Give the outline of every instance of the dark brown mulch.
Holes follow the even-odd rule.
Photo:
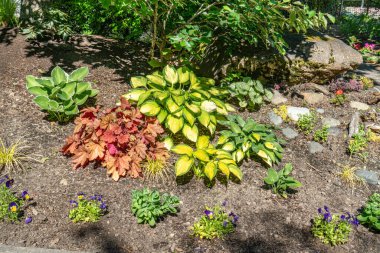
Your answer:
[[[27,214],[34,218],[31,224],[0,224],[0,244],[41,247],[74,250],[99,250],[103,252],[230,252],[236,253],[257,252],[343,252],[380,252],[380,237],[361,226],[353,232],[349,242],[343,246],[331,247],[324,245],[310,234],[310,221],[318,208],[326,204],[333,210],[354,212],[363,205],[368,195],[380,189],[373,186],[352,190],[341,183],[335,175],[339,170],[337,163],[346,164],[349,158],[345,151],[346,145],[344,136],[330,139],[323,154],[311,155],[307,149],[307,139],[302,135],[287,144],[282,165],[291,161],[295,167],[294,176],[304,184],[296,194],[285,200],[276,197],[263,188],[263,179],[267,171],[259,164],[252,161],[243,163],[244,178],[241,184],[230,183],[227,187],[217,184],[210,190],[200,181],[193,179],[189,184],[177,185],[173,179],[163,184],[146,182],[139,180],[123,179],[116,183],[106,176],[104,169],[91,167],[73,172],[70,166],[70,160],[60,154],[59,150],[65,139],[73,131],[73,124],[59,125],[44,120],[45,114],[35,106],[25,88],[25,75],[41,75],[49,73],[56,64],[69,71],[84,65],[89,66],[91,74],[88,78],[100,92],[97,99],[98,104],[105,107],[113,106],[119,96],[128,90],[128,81],[130,76],[148,72],[146,61],[149,49],[142,44],[122,43],[97,37],[88,37],[89,43],[82,43],[80,37],[67,44],[49,42],[31,45],[20,35],[12,35],[13,31],[0,30],[0,136],[13,141],[21,136],[26,138],[36,154],[49,158],[44,164],[35,164],[26,173],[15,176],[16,190],[28,189],[34,199],[35,205],[27,209]],[[178,195],[182,199],[181,209],[177,216],[169,216],[154,229],[137,223],[130,210],[131,191],[146,186]],[[224,240],[203,241],[190,237],[188,228],[203,212],[205,205],[219,204],[227,198],[228,210],[232,210],[241,217],[236,232]],[[109,206],[109,213],[97,224],[72,224],[68,218],[69,202],[80,190],[89,194],[103,194]],[[334,117],[347,124],[352,113],[350,108],[335,108],[326,103],[320,106],[326,110],[325,115]],[[373,144],[369,147],[370,153],[368,163],[364,164],[358,160],[352,160],[353,164],[379,171],[379,147]],[[261,122],[268,122],[267,113],[272,109],[269,105],[255,113],[243,113],[244,117],[251,117]],[[365,98],[365,93],[349,95],[359,101]],[[302,105],[302,100],[294,99],[291,103]]]

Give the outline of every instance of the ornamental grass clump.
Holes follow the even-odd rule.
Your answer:
[[[152,117],[146,117],[137,109],[131,106],[126,99],[122,98],[120,106],[101,112],[99,108],[88,108],[84,109],[79,117],[75,119],[75,125],[74,134],[67,139],[62,151],[66,155],[73,155],[72,163],[74,169],[86,167],[91,162],[95,162],[100,164],[107,169],[107,173],[116,181],[121,177],[128,176],[132,178],[143,177],[142,163],[148,159],[165,161],[169,156],[168,150],[165,148],[163,143],[158,141],[158,136],[164,132],[157,119]]]
[[[344,165],[340,173],[338,173],[339,176],[343,182],[349,186],[349,187],[354,188],[358,186],[362,186],[366,185],[366,183],[365,179],[356,175],[356,170],[357,172],[358,168],[349,166],[350,165],[346,165],[345,167]]]
[[[352,226],[357,227],[359,224],[359,222],[355,216],[347,212],[341,215],[337,214],[332,214],[327,206],[324,206],[324,208],[318,208],[318,216],[313,219],[311,229],[312,234],[316,237],[320,239],[323,243],[332,245],[333,246],[346,243],[348,240],[349,235],[352,229]]]
[[[380,232],[380,194],[378,193],[373,193],[369,198],[366,203],[364,207],[361,209],[359,214],[357,218],[361,224],[376,232]]]
[[[28,202],[32,200],[28,192],[25,190],[19,195],[11,190],[14,180],[6,176],[0,179],[0,220],[7,222],[11,222],[14,223],[18,222],[22,219],[24,215],[24,211],[27,206]],[[26,217],[25,221],[26,225],[32,221],[32,217]]]
[[[201,239],[208,239],[210,240],[216,238],[223,238],[227,235],[235,231],[239,217],[239,216],[232,212],[228,213],[225,210],[226,201],[222,205],[222,207],[218,205],[212,208],[206,207],[204,211],[204,215],[200,219],[199,221],[194,224],[191,228],[193,236],[198,237]]]
[[[107,211],[107,206],[104,201],[102,195],[96,194],[87,198],[85,193],[81,192],[77,194],[77,200],[70,200],[71,209],[69,212],[69,217],[71,221],[75,223],[80,222],[96,222],[100,220],[101,216],[105,215]]]

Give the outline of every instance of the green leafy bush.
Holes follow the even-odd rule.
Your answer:
[[[346,243],[348,240],[349,235],[352,229],[350,225],[358,226],[358,221],[354,216],[347,212],[347,213],[340,215],[336,214],[332,214],[327,206],[325,206],[323,211],[321,207],[318,210],[318,216],[313,219],[311,230],[312,234],[316,237],[322,240],[323,243],[332,245],[333,246]]]
[[[357,218],[361,224],[375,231],[380,231],[380,194],[378,193],[373,193],[369,198],[367,202],[360,212],[360,213],[357,217]]]
[[[270,166],[279,162],[282,158],[282,154],[283,150],[281,146],[284,142],[277,138],[270,127],[266,125],[256,123],[253,119],[249,119],[246,121],[238,115],[228,115],[226,120],[220,123],[229,128],[228,130],[223,130],[217,144],[222,149],[229,152],[232,152],[232,157],[238,163],[246,157],[256,156]]]
[[[358,133],[353,135],[351,140],[349,140],[348,151],[350,155],[351,156],[356,154],[360,154],[366,147],[368,143],[368,135],[363,125],[361,125]]]
[[[26,27],[22,30],[22,34],[26,35],[26,40],[56,39],[68,40],[70,36],[72,36],[73,32],[69,24],[69,16],[65,13],[58,9],[52,8],[47,8],[43,11],[35,12],[32,19],[27,23]]]
[[[24,210],[28,201],[31,199],[27,191],[23,191],[20,197],[15,194],[11,189],[14,182],[15,181],[7,176],[4,177],[0,178],[0,220],[8,222],[12,222],[12,223],[20,221],[20,220],[24,214]],[[25,223],[29,223],[32,218],[28,217]]]
[[[148,189],[143,189],[142,191],[134,190],[132,193],[132,212],[134,216],[136,216],[139,224],[144,224],[148,223],[151,227],[155,226],[157,221],[163,217],[168,214],[176,214],[178,211],[177,207],[178,207],[180,202],[178,197],[169,195],[165,193],[161,195],[158,191],[154,190],[152,191]]]
[[[123,96],[127,99],[138,103],[137,105],[142,113],[148,116],[157,116],[160,123],[164,123],[165,127],[175,134],[181,131],[185,137],[191,141],[196,142],[199,134],[199,123],[203,126],[208,129],[211,135],[215,133],[217,122],[217,118],[228,114],[229,111],[233,111],[233,107],[221,100],[226,93],[226,91],[214,86],[214,80],[205,78],[198,78],[193,72],[186,68],[182,68],[176,69],[167,65],[162,72],[155,72],[151,75],[144,77],[132,77],[131,82],[133,89]]]
[[[297,127],[306,134],[310,134],[314,127],[317,121],[317,116],[314,111],[309,114],[305,114],[300,116],[296,124],[297,124]]]
[[[107,207],[104,201],[102,196],[96,194],[86,199],[84,193],[80,192],[77,197],[77,200],[71,200],[70,203],[72,207],[69,213],[69,217],[71,221],[75,223],[80,222],[95,222],[99,221],[101,217],[106,213]]]
[[[240,180],[242,179],[242,173],[236,163],[233,159],[230,153],[224,150],[216,149],[210,142],[208,136],[200,136],[196,143],[196,150],[185,144],[180,144],[172,148],[171,151],[181,156],[176,163],[175,168],[176,172],[176,176],[182,176],[188,173],[191,169],[197,174],[204,175],[211,181],[216,177],[219,171],[227,177],[227,180],[231,174]]]
[[[245,77],[240,81],[231,83],[228,85],[228,89],[231,95],[231,99],[237,99],[240,107],[243,108],[253,109],[257,109],[265,102],[270,102],[273,96],[272,92],[268,89],[265,89],[262,83],[258,80],[253,80],[249,77]]]
[[[329,126],[328,125],[324,125],[322,128],[315,131],[313,138],[314,141],[323,143],[327,141],[328,135]]]
[[[288,176],[292,173],[293,168],[292,164],[289,163],[284,166],[284,168],[277,172],[277,171],[272,168],[268,168],[267,177],[263,179],[265,183],[272,188],[273,192],[280,195],[285,198],[287,198],[287,193],[288,189],[301,187],[303,185],[298,181],[293,178],[294,177]]]
[[[354,36],[358,37],[362,39],[372,39],[380,34],[380,21],[378,18],[372,17],[366,14],[357,15],[351,14],[346,14],[341,18],[340,22],[340,31],[347,37]]]
[[[15,16],[15,14],[17,6],[15,0],[0,0],[0,24],[1,24],[6,27],[9,25],[15,25],[17,24],[17,20]]]
[[[236,214],[232,213],[227,214],[223,208],[219,206],[214,206],[216,207],[210,208],[206,207],[204,214],[199,221],[194,224],[191,228],[193,236],[199,237],[201,239],[207,239],[222,238],[231,233],[234,232],[239,218]]]
[[[34,102],[43,110],[48,112],[50,119],[57,120],[60,122],[66,122],[79,113],[79,107],[85,104],[88,99],[97,95],[98,91],[91,88],[91,83],[83,81],[88,74],[89,71],[87,67],[83,67],[73,71],[71,74],[68,74],[59,67],[57,66],[52,70],[51,77],[47,77],[37,78],[30,75],[25,78],[27,82],[26,87],[31,94],[36,95]]]

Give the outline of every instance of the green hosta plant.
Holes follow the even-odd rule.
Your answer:
[[[240,180],[242,179],[242,173],[236,163],[233,159],[230,153],[224,150],[218,149],[213,146],[210,142],[208,136],[200,136],[197,141],[195,150],[189,146],[184,144],[180,144],[176,146],[171,149],[174,153],[181,155],[175,165],[176,176],[182,176],[188,173],[192,168],[195,173],[198,173],[200,171],[204,175],[211,181],[217,176],[218,172],[220,172],[229,178],[231,174]]]
[[[144,77],[132,77],[131,82],[133,89],[123,96],[129,100],[136,101],[139,108],[142,113],[148,116],[156,116],[161,123],[174,134],[181,131],[186,138],[194,142],[197,141],[199,133],[199,123],[208,129],[211,135],[215,132],[218,117],[225,115],[234,110],[231,106],[220,99],[226,94],[226,91],[214,86],[214,80],[205,78],[198,78],[193,72],[186,68],[182,68],[176,69],[167,65],[162,72],[155,72],[151,75]]]
[[[35,95],[34,102],[43,110],[48,112],[50,119],[57,120],[60,122],[65,122],[69,120],[79,113],[79,107],[84,104],[85,104],[88,98],[96,96],[99,90],[92,89],[90,83],[82,80],[88,75],[89,71],[87,67],[84,67],[74,70],[70,75],[57,66],[53,70],[50,77],[37,78],[31,75],[26,76],[26,88],[31,94]]]
[[[303,185],[300,182],[289,176],[293,169],[293,168],[292,164],[287,163],[284,167],[284,168],[277,172],[277,171],[272,168],[269,168],[267,173],[268,173],[266,178],[264,178],[264,182],[269,186],[272,187],[273,193],[278,194],[285,198],[287,198],[287,190],[290,188],[297,188]]]
[[[360,213],[357,217],[357,218],[362,225],[367,226],[367,227],[376,231],[380,232],[380,194],[378,193],[373,193],[369,198],[369,199],[365,205],[362,209]]]
[[[143,224],[148,223],[152,227],[154,227],[157,221],[161,218],[167,214],[174,214],[178,212],[177,208],[179,205],[179,198],[176,196],[172,196],[168,194],[161,194],[156,190],[152,191],[148,189],[143,189],[142,191],[134,190],[132,193],[132,211],[133,215],[137,217],[139,224]]]
[[[265,89],[262,83],[258,80],[253,80],[249,77],[242,78],[242,81],[236,82],[229,84],[228,89],[233,99],[237,99],[241,108],[256,109],[261,106],[265,102],[270,102],[273,96],[273,94],[269,89]]]
[[[271,129],[267,125],[260,124],[251,119],[245,120],[241,117],[237,115],[227,115],[227,121],[222,121],[221,123],[230,129],[228,130],[223,130],[217,144],[225,151],[232,152],[232,156],[236,162],[240,162],[246,157],[254,155],[258,157],[268,165],[271,166],[275,163],[278,163],[282,158],[282,154],[283,150],[281,146],[283,141],[278,139]]]

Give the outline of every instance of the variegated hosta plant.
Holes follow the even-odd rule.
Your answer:
[[[199,123],[209,130],[211,136],[215,132],[218,119],[222,116],[227,115],[230,111],[234,111],[233,107],[221,100],[228,92],[215,86],[214,80],[205,78],[199,78],[191,71],[187,68],[183,67],[176,69],[170,66],[166,66],[162,72],[155,72],[151,75],[135,77],[130,78],[133,89],[123,96],[129,100],[137,102],[138,107],[142,113],[148,116],[156,116],[161,123],[174,134],[182,131],[183,135],[191,141],[196,142],[199,134]]]
[[[172,148],[171,151],[182,156],[177,160],[175,166],[176,176],[182,176],[186,174],[191,170],[196,171],[200,171],[204,175],[211,181],[216,177],[218,173],[222,173],[228,178],[233,175],[240,180],[242,179],[242,173],[230,153],[224,150],[218,149],[210,143],[208,136],[200,136],[197,141],[195,150],[191,147],[184,144],[180,144]]]
[[[230,129],[221,131],[221,136],[218,141],[217,146],[226,151],[231,152],[234,160],[238,163],[246,157],[249,157],[253,155],[258,157],[269,166],[278,163],[282,158],[283,149],[280,145],[284,142],[278,138],[269,127],[265,125],[256,123],[253,119],[249,119],[246,121],[241,117],[237,115],[227,115],[227,121],[219,122]]]

